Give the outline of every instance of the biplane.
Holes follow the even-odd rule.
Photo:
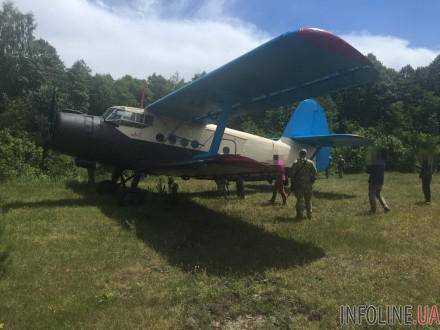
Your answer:
[[[141,175],[163,175],[190,178],[220,180],[267,180],[276,174],[275,159],[281,159],[289,167],[295,159],[300,149],[306,148],[320,170],[325,169],[329,161],[329,147],[336,145],[360,145],[366,141],[362,137],[350,134],[332,134],[328,127],[325,111],[313,98],[331,92],[372,82],[377,76],[377,72],[367,58],[339,37],[320,29],[304,28],[297,31],[284,34],[270,41],[154,102],[143,108],[116,106],[109,108],[101,117],[67,111],[56,112],[53,117],[52,146],[59,151],[77,157],[78,165],[91,169],[98,163],[109,165],[115,169],[112,180],[118,180],[127,169],[134,172],[132,185],[136,186]],[[273,140],[225,127],[232,117],[248,113],[289,106],[303,100],[294,111],[280,139]]]

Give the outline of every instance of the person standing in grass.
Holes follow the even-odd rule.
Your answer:
[[[325,170],[325,175],[327,179],[329,179],[331,170],[332,162],[332,158],[333,157],[329,156],[329,160],[328,165]]]
[[[167,183],[168,189],[168,196],[170,204],[175,205],[178,203],[178,191],[179,187],[177,183],[173,177],[168,177]]]
[[[429,205],[431,202],[431,186],[433,171],[433,165],[432,158],[428,156],[424,155],[421,161],[421,165],[416,165],[417,167],[420,171],[419,176],[421,180],[422,186],[422,190],[424,195],[425,201],[425,203]]]
[[[345,167],[345,159],[340,155],[337,160],[337,170],[339,177],[339,178],[343,178],[344,171]]]
[[[381,194],[384,182],[385,164],[384,153],[380,151],[377,154],[372,164],[367,167],[366,171],[369,175],[369,191],[370,213],[372,214],[376,213],[377,209],[376,201],[378,200],[382,206],[385,212],[389,212],[390,209],[385,200]]]
[[[217,187],[217,191],[226,199],[227,199],[230,193],[229,190],[229,183],[227,179],[223,178],[217,178],[215,180]]]
[[[287,199],[287,195],[284,188],[284,183],[286,179],[285,170],[285,164],[283,160],[280,160],[278,155],[274,155],[274,160],[276,168],[277,174],[277,175],[274,186],[273,187],[273,193],[272,197],[270,201],[273,205],[275,203],[277,195],[279,192],[281,196],[283,201],[283,205],[286,205]]]
[[[315,166],[313,162],[307,158],[307,149],[302,149],[299,153],[299,159],[293,163],[290,174],[291,178],[291,190],[294,194],[297,200],[296,205],[296,219],[303,219],[303,202],[306,208],[307,216],[310,220],[312,217],[312,191],[313,185],[316,180],[317,175],[317,171]]]
[[[241,176],[236,179],[236,187],[237,197],[241,199],[245,199],[245,191],[244,184],[244,180]]]

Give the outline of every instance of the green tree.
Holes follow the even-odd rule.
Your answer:
[[[89,102],[89,91],[91,83],[91,70],[82,59],[74,63],[67,71],[68,100],[68,105],[74,109],[80,111],[84,112],[88,112],[90,103]]]
[[[11,97],[19,96],[23,95],[33,87],[32,76],[28,74],[32,66],[32,44],[34,40],[33,32],[35,28],[34,17],[30,14],[23,14],[17,10],[11,2],[5,2],[0,10],[0,103],[6,96]]]
[[[147,84],[149,91],[148,100],[149,104],[157,100],[173,91],[175,89],[175,85],[171,80],[167,79],[160,75],[152,74],[154,75],[149,76],[147,80]]]
[[[145,80],[137,79],[129,75],[127,75],[115,81],[114,87],[115,97],[115,104],[119,105],[123,105],[137,107],[140,105],[140,96],[142,89],[144,89],[146,84]],[[146,92],[148,98],[149,93],[148,88]]]
[[[97,74],[91,79],[89,94],[90,109],[89,113],[95,115],[100,115],[109,107],[115,104],[114,85],[114,81],[110,74],[105,75]]]

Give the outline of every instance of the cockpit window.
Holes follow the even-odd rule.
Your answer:
[[[106,119],[114,110],[113,108],[109,108],[102,114],[102,118]]]
[[[129,112],[124,110],[115,110],[105,119],[110,121],[125,120],[131,120],[132,116],[132,113]]]
[[[140,113],[132,112],[120,109],[114,108],[109,108],[103,115],[104,120],[108,122],[113,122],[121,125],[139,127],[147,127],[152,125],[154,117]]]

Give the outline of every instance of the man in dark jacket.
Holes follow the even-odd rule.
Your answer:
[[[425,199],[425,203],[430,205],[431,201],[431,186],[433,170],[432,158],[431,160],[428,156],[424,156],[421,162],[421,166],[416,165],[420,171],[420,172],[419,176],[422,182],[422,189]]]
[[[384,154],[379,152],[372,164],[367,167],[366,171],[369,175],[369,189],[370,213],[376,213],[377,209],[376,200],[378,200],[384,209],[385,212],[389,212],[390,209],[385,200],[381,194],[384,182],[385,162],[383,155]]]

